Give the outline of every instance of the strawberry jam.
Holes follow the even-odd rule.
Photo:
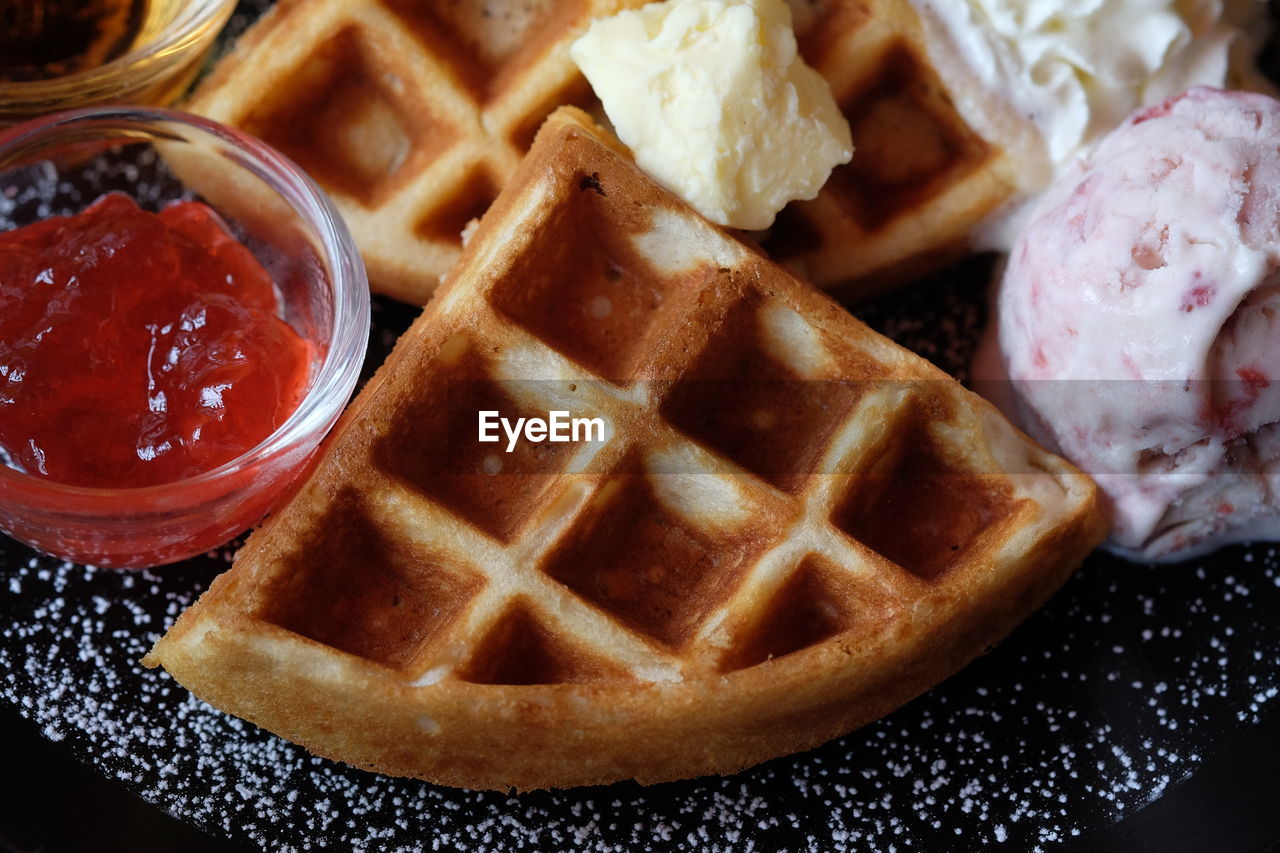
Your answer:
[[[195,202],[176,203],[157,215],[141,210],[130,198],[112,193],[73,217],[53,218],[0,235],[0,454],[18,469],[70,485],[113,488],[146,486],[179,480],[214,468],[253,448],[272,433],[297,406],[305,389],[313,349],[280,318],[272,279],[248,249],[233,238],[210,208]]]

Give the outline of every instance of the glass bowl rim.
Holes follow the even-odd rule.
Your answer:
[[[99,121],[103,129],[115,131],[173,123],[211,135],[263,167],[253,171],[316,231],[330,272],[334,316],[327,351],[296,408],[284,422],[262,441],[222,465],[186,478],[140,487],[86,487],[57,482],[0,464],[0,484],[27,494],[40,493],[74,499],[76,503],[128,496],[143,505],[226,479],[299,445],[318,429],[332,428],[355,389],[366,352],[370,326],[370,294],[362,258],[344,221],[328,197],[298,165],[258,139],[203,117],[164,108],[111,106],[75,109],[40,117],[0,132],[0,169],[4,169],[6,152],[18,145],[35,141],[68,127]],[[157,132],[153,139],[172,139]],[[242,160],[237,166],[249,168]]]

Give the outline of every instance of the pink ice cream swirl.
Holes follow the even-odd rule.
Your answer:
[[[1022,422],[1035,437],[1064,454],[1099,482],[1113,523],[1112,546],[1134,558],[1160,560],[1188,557],[1234,540],[1280,537],[1280,253],[1280,102],[1261,95],[1196,88],[1157,106],[1136,112],[1078,161],[1045,193],[1013,248],[998,294],[999,342]]]

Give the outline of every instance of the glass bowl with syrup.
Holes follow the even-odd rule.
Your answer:
[[[252,256],[272,291],[270,315],[288,325],[306,344],[307,360],[291,412],[257,443],[231,445],[233,456],[211,468],[197,467],[174,479],[141,486],[131,478],[105,485],[58,478],[22,462],[12,441],[0,446],[0,531],[54,556],[99,566],[137,568],[176,562],[210,550],[257,523],[287,498],[311,467],[323,439],[341,415],[360,375],[369,334],[370,300],[363,264],[347,229],[328,199],[298,167],[257,139],[197,116],[157,108],[101,107],[48,115],[0,132],[0,240],[0,270],[48,270],[34,275],[15,273],[0,282],[0,305],[17,306],[18,343],[0,335],[0,431],[8,435],[29,400],[57,416],[45,435],[72,436],[71,449],[98,448],[115,423],[164,410],[153,407],[152,380],[188,355],[167,343],[153,351],[174,353],[169,360],[147,353],[145,368],[100,369],[111,328],[85,334],[82,361],[60,360],[58,371],[36,375],[33,343],[58,334],[72,305],[113,306],[102,317],[117,317],[115,294],[87,303],[89,284],[76,267],[56,267],[52,258],[7,249],[13,236],[58,226],[106,199],[125,199],[162,219],[167,211],[197,203],[224,227],[217,246],[235,242],[234,257]],[[143,255],[119,280],[130,302],[171,301],[176,255]],[[93,265],[114,256],[123,218],[106,224],[88,246]],[[149,323],[177,315],[167,307],[164,314],[129,314],[124,328],[156,331]],[[89,389],[69,406],[50,407],[50,400],[72,386]],[[32,315],[15,287],[31,289],[30,300],[51,298],[52,313],[38,307]],[[114,407],[115,387],[126,382],[134,409]],[[14,380],[35,385],[36,397],[23,397]],[[59,252],[79,237],[73,233],[52,241]],[[50,461],[33,443],[41,470]],[[205,401],[201,390],[201,406],[222,407],[223,400]],[[133,244],[150,253],[151,237]],[[47,323],[51,327],[33,336],[25,332]],[[201,309],[195,326],[206,323]],[[15,379],[15,364],[26,376]]]
[[[0,127],[15,124],[35,116],[73,108],[109,104],[168,104],[182,94],[197,74],[207,53],[235,7],[235,0],[0,0]]]

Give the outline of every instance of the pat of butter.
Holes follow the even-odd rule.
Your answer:
[[[737,228],[762,229],[771,225],[777,212],[793,199],[813,199],[835,166],[851,160],[851,131],[835,102],[827,82],[799,57],[789,9],[782,0],[667,0],[596,21],[571,48],[571,56],[589,80],[621,140],[630,147],[639,166],[713,222]]]

